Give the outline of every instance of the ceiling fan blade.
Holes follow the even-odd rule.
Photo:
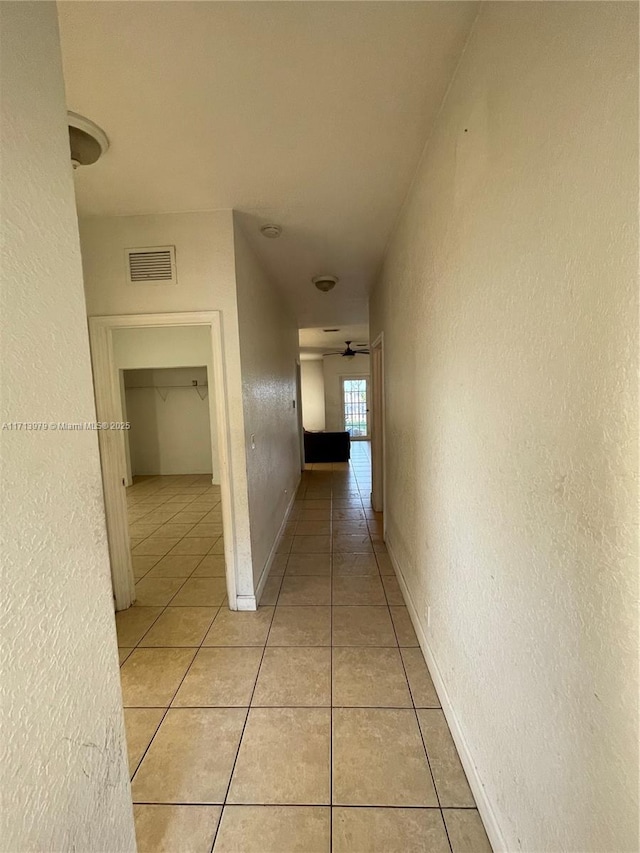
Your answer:
[[[351,341],[345,341],[346,345],[345,350],[325,352],[322,356],[337,355],[345,357],[352,357],[357,354],[369,354],[369,349],[362,349],[362,347],[368,347],[368,344],[363,343],[361,344],[356,344],[357,349],[353,349],[351,346]]]

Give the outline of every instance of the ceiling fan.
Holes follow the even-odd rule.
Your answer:
[[[369,354],[369,350],[361,348],[367,346],[367,344],[356,344],[357,349],[352,349],[351,346],[352,341],[345,341],[346,345],[346,349],[343,351],[334,351],[323,353],[323,356],[335,355],[339,355],[343,357],[352,358],[358,354]]]

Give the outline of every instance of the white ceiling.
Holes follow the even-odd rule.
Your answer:
[[[352,348],[356,349],[357,344],[369,344],[369,329],[368,324],[364,324],[346,325],[340,326],[336,332],[327,332],[322,328],[303,328],[299,330],[300,355],[303,360],[309,360],[320,359],[325,352],[345,349],[347,340],[352,341]]]
[[[102,161],[75,173],[80,214],[107,215],[233,208],[240,212],[242,225],[269,272],[288,293],[301,327],[364,322],[367,318],[367,293],[437,112],[478,9],[476,2],[246,2],[62,2],[58,4],[68,107],[100,124],[112,143]],[[310,282],[312,275],[334,273],[341,280],[332,292],[322,295]],[[258,226],[267,222],[280,223],[284,234],[276,241],[261,237]]]

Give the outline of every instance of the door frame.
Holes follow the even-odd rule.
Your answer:
[[[297,417],[299,441],[300,465],[301,472],[305,467],[304,444],[304,430],[303,423],[302,400],[301,360],[296,357],[296,399],[295,403],[297,410]]]
[[[101,316],[89,317],[89,331],[97,420],[104,423],[120,423],[124,421],[119,371],[114,359],[113,332],[117,329],[174,326],[210,326],[214,383],[214,394],[209,396],[210,427],[213,455],[216,451],[213,441],[214,427],[217,434],[220,477],[227,593],[230,610],[237,609],[236,575],[237,565],[237,541],[234,511],[234,491],[230,447],[230,424],[222,334],[221,311]],[[128,609],[135,599],[135,584],[130,552],[126,496],[127,466],[126,462],[125,431],[121,429],[101,429],[98,433],[112,580],[116,610]]]
[[[360,374],[354,373],[346,373],[339,376],[340,388],[340,398],[341,414],[343,430],[347,431],[345,420],[344,401],[344,382],[352,380],[363,380],[367,383],[366,399],[367,411],[366,409],[367,419],[367,435],[363,436],[350,436],[350,441],[367,441],[371,439],[370,399],[371,383],[371,378],[370,373],[364,373]]]
[[[374,511],[383,512],[383,538],[386,538],[386,483],[385,470],[386,450],[385,427],[385,393],[384,370],[384,335],[382,331],[371,344],[371,378],[372,382],[371,403],[372,416],[371,421],[372,479],[371,501]]]

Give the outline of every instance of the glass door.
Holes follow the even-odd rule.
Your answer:
[[[342,391],[343,409],[344,429],[349,432],[352,440],[364,440],[369,438],[369,415],[368,400],[369,396],[368,377],[342,378]]]

